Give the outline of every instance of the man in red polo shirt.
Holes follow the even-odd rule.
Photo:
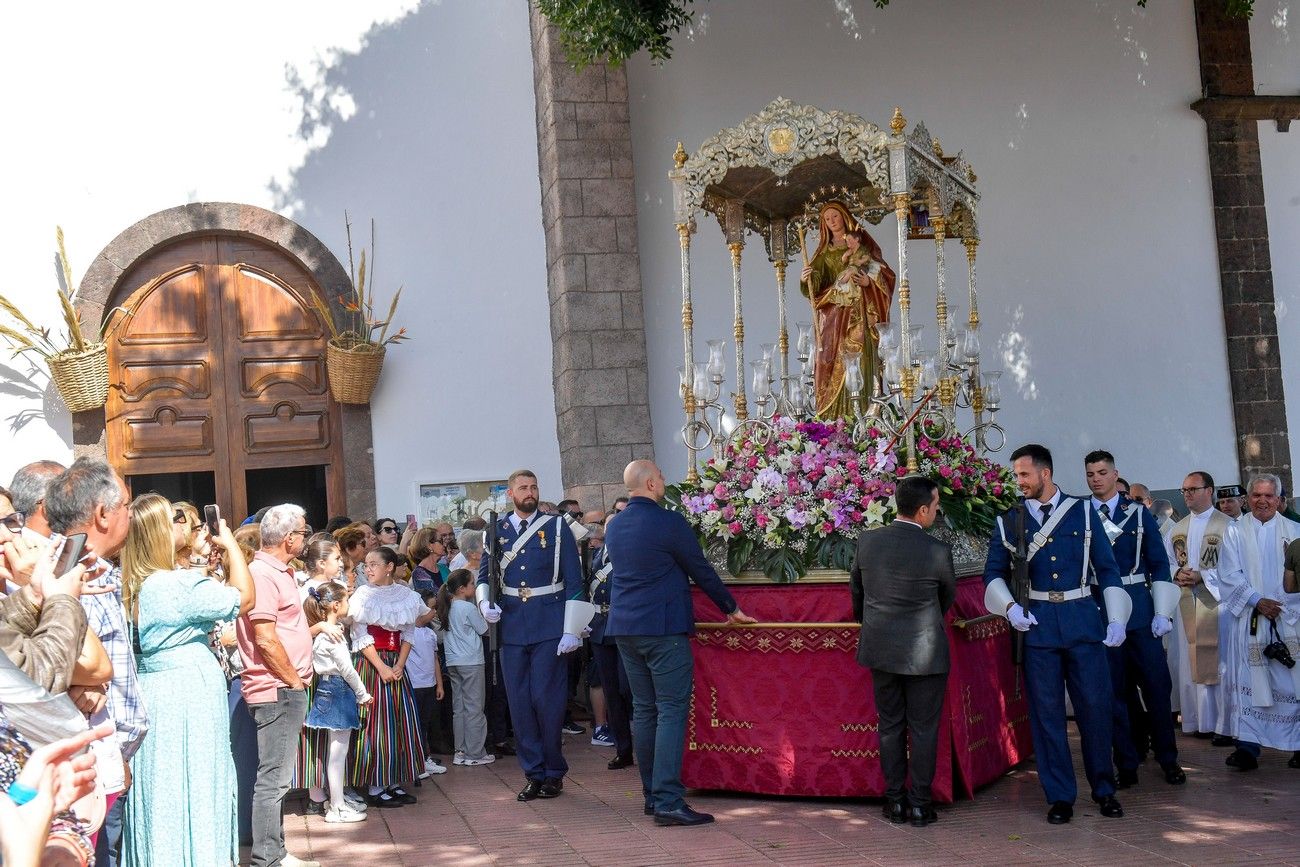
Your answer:
[[[284,843],[282,807],[291,780],[299,733],[307,711],[306,684],[312,679],[312,639],[300,601],[297,583],[289,562],[300,555],[312,530],[306,523],[304,509],[288,504],[270,508],[260,522],[261,548],[249,565],[257,597],[252,609],[237,621],[237,642],[246,665],[241,681],[242,693],[257,730],[258,769],[253,791],[252,810],[253,842],[251,864],[255,867],[319,867],[318,862],[301,860],[287,853]]]

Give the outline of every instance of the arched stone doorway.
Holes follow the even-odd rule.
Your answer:
[[[157,489],[173,496],[218,503],[235,519],[263,504],[297,498],[313,506],[315,520],[324,513],[371,517],[375,509],[370,407],[342,406],[329,398],[323,370],[324,327],[308,304],[313,286],[331,300],[349,288],[348,275],[327,248],[301,226],[275,213],[247,205],[202,202],[158,212],[125,230],[98,255],[81,283],[78,305],[86,321],[99,321],[105,311],[126,303],[140,304],[138,315],[118,330],[110,344],[110,397],[106,409],[74,415],[74,451],[106,457],[140,489]]]

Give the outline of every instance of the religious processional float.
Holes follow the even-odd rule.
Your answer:
[[[910,473],[922,473],[939,483],[944,522],[937,534],[953,543],[959,567],[980,566],[995,515],[1015,502],[1017,492],[1007,469],[986,456],[1003,448],[1006,435],[995,419],[1000,404],[999,371],[982,369],[975,264],[978,245],[976,176],[961,153],[949,157],[921,123],[909,132],[898,108],[887,132],[855,115],[800,106],[779,98],[760,113],[706,141],[692,156],[679,144],[671,177],[680,242],[685,366],[678,367],[685,419],[681,435],[690,455],[685,480],[670,491],[670,502],[688,516],[714,560],[734,578],[793,582],[815,570],[849,570],[860,533],[893,520],[895,481]],[[691,241],[700,211],[716,216],[731,255],[733,275],[735,390],[728,405],[722,394],[727,368],[725,339],[707,340],[707,360],[697,361],[692,313]],[[776,338],[747,357],[740,266],[747,234],[759,236],[775,271]],[[937,338],[927,349],[924,325],[913,315],[907,242],[932,243],[938,282],[934,308]],[[968,306],[965,321],[947,296],[946,240],[965,247]],[[786,276],[792,258],[799,270],[799,290],[812,307],[796,304],[796,370],[791,367]],[[892,212],[896,219],[897,273],[865,227],[878,225]],[[960,423],[958,409],[971,411],[968,423]]]
[[[1005,446],[1006,434],[998,423],[999,371],[982,369],[975,262],[978,245],[975,175],[961,154],[947,156],[921,123],[911,129],[897,108],[887,131],[858,116],[777,100],[757,115],[710,138],[692,155],[679,143],[671,174],[681,255],[684,366],[678,369],[685,417],[681,435],[690,454],[684,480],[671,488],[669,502],[691,521],[752,625],[727,625],[707,597],[695,590],[694,684],[682,776],[687,786],[777,795],[882,796],[884,789],[870,673],[855,662],[861,626],[854,619],[847,581],[859,534],[893,520],[895,484],[908,473],[923,473],[939,483],[945,526],[937,534],[953,543],[959,582],[947,632],[952,658],[934,786],[935,800],[948,801],[1000,776],[1030,753],[1027,709],[1011,663],[1004,620],[986,615],[979,577],[994,516],[1015,502],[1016,489],[1006,468],[987,457]],[[727,341],[713,338],[698,360],[692,310],[691,245],[700,212],[716,216],[731,256],[734,323],[730,372]],[[756,350],[745,341],[741,264],[747,236],[758,235],[775,272],[776,334]],[[909,287],[909,241],[932,247],[936,269],[935,337],[927,340]],[[967,309],[964,316],[949,302],[945,253],[948,240],[965,247]],[[896,224],[896,269],[867,230],[893,213]],[[787,301],[786,271],[793,260],[802,300]]]

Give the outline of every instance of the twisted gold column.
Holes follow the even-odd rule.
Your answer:
[[[741,278],[741,259],[744,241],[737,241],[728,244],[733,266],[733,294],[735,351],[736,365],[735,369],[736,389],[734,396],[734,404],[737,421],[745,421],[748,417],[747,408],[744,345],[744,329]]]

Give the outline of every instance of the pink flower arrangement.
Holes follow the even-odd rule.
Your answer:
[[[698,489],[682,491],[681,503],[688,518],[703,536],[729,540],[745,537],[757,548],[806,550],[811,542],[834,535],[853,540],[864,530],[887,523],[894,516],[893,497],[898,462],[883,433],[873,430],[865,443],[855,445],[845,422],[795,422],[792,418],[776,417],[772,436],[765,438],[750,432],[728,442],[721,457],[706,462]]]

